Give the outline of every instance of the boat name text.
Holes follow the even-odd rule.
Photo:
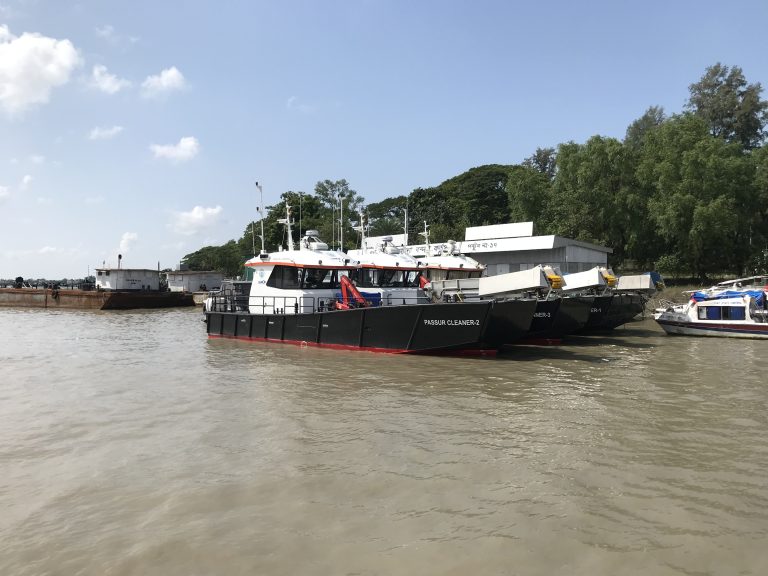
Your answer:
[[[476,319],[424,319],[424,324],[430,326],[480,326],[480,320]]]

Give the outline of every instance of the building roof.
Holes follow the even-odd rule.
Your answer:
[[[140,269],[122,268],[124,267],[118,268],[103,267],[99,268],[95,268],[94,271],[110,271],[133,272],[148,272],[159,273],[158,269]]]
[[[172,275],[180,274],[183,275],[221,275],[223,278],[223,273],[218,271],[207,271],[177,270],[169,271],[165,274]]]

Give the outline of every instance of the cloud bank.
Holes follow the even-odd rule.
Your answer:
[[[134,232],[126,232],[122,235],[119,246],[121,253],[126,253],[130,251],[133,245],[138,239],[138,234]]]
[[[35,33],[25,33],[18,37],[12,35],[6,25],[0,25],[0,107],[11,116],[19,114],[36,105],[47,103],[53,88],[66,84],[74,70],[81,65],[81,58],[70,40],[58,40]]]
[[[192,159],[199,153],[200,147],[198,140],[194,137],[182,137],[176,145],[160,145],[154,144],[149,147],[153,153],[155,158],[160,159],[166,159],[174,163],[186,162]]]
[[[223,209],[220,205],[213,208],[209,207],[195,206],[191,211],[176,213],[172,216],[171,227],[175,233],[187,236],[193,235],[213,226],[219,221]]]
[[[118,78],[116,75],[109,73],[107,67],[103,65],[95,65],[92,71],[92,75],[89,84],[91,87],[111,95],[131,86],[131,82],[127,80]]]
[[[175,66],[161,71],[159,75],[148,76],[142,84],[142,95],[146,98],[156,98],[172,92],[181,90],[186,87],[186,81],[182,73]]]
[[[123,131],[123,126],[113,126],[111,127],[96,127],[91,130],[88,137],[91,140],[105,140],[112,139]]]

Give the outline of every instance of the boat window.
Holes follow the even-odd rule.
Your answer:
[[[299,268],[288,266],[275,266],[267,282],[267,286],[285,289],[296,289],[300,287],[299,278]]]
[[[404,281],[404,286],[411,288],[415,287],[419,287],[419,279],[422,275],[422,271],[412,270],[404,271],[405,280]]]
[[[379,271],[379,281],[378,285],[381,287],[403,287],[403,270],[383,269]]]
[[[309,289],[330,289],[339,287],[339,275],[337,270],[325,268],[304,268],[303,275],[302,287]]]
[[[742,306],[735,306],[731,307],[723,307],[723,319],[736,320],[745,320],[745,308]]]
[[[716,306],[698,306],[698,320],[722,320],[722,307]]]
[[[351,271],[350,278],[355,282],[357,286],[370,288],[376,286],[377,274],[377,269],[361,268]]]
[[[447,271],[439,269],[433,269],[428,269],[428,277],[430,281],[438,281],[447,279]]]

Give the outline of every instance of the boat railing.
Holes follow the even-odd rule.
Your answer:
[[[249,312],[255,314],[292,314],[322,312],[342,310],[353,308],[368,308],[424,304],[430,302],[423,296],[408,297],[386,294],[382,297],[362,303],[335,297],[293,296],[250,296],[242,295],[229,291],[221,291],[210,295],[210,306],[206,311],[215,312]]]
[[[231,286],[223,286],[217,291],[213,291],[209,293],[210,304],[209,311],[226,312],[247,312],[249,307],[249,296],[237,291]]]

